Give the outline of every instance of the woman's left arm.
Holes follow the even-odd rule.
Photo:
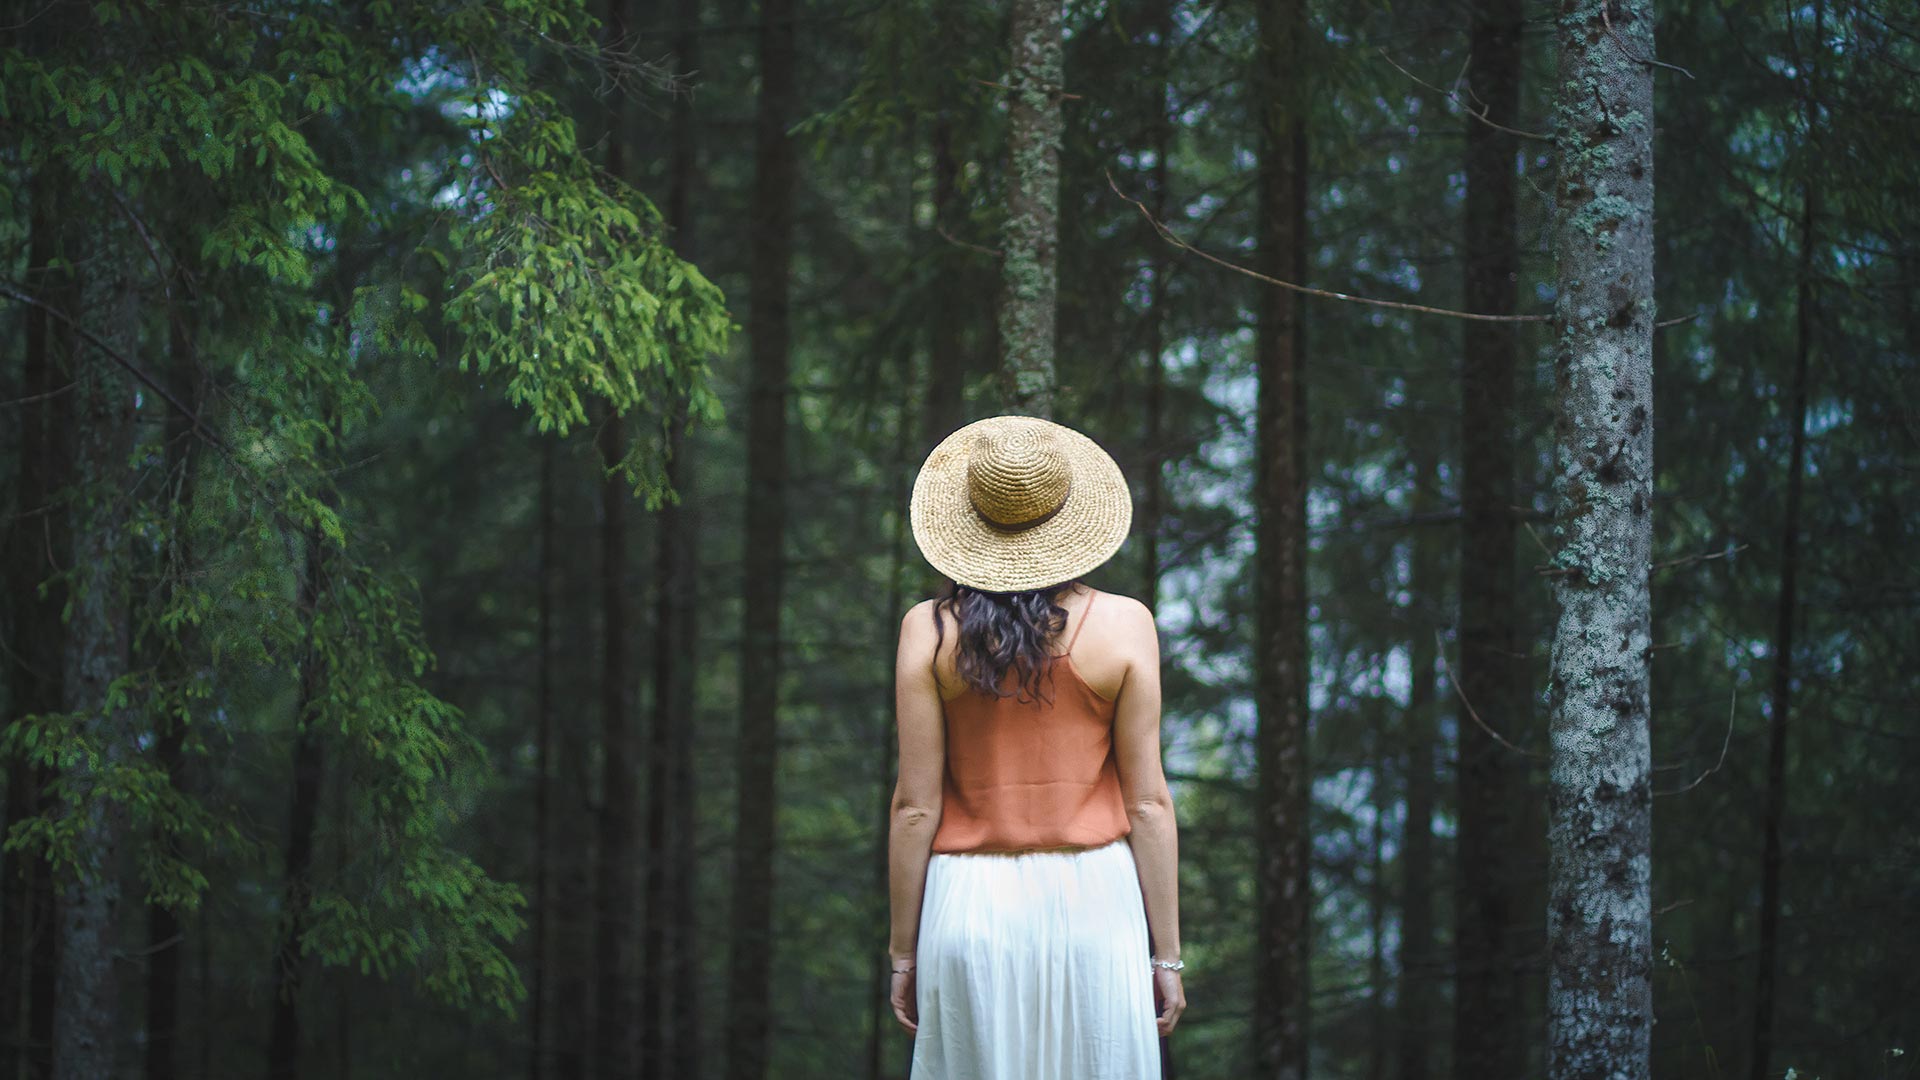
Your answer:
[[[907,967],[914,958],[926,871],[931,855],[931,845],[941,817],[945,747],[942,702],[932,670],[936,644],[931,601],[922,601],[903,617],[896,663],[896,717],[899,745],[898,777],[891,805],[889,847],[891,926],[889,950],[893,968]]]

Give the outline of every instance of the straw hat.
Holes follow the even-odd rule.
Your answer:
[[[1107,561],[1128,537],[1132,514],[1132,492],[1117,463],[1098,443],[1074,429],[1037,417],[1003,414],[980,420],[953,431],[930,452],[915,481],[910,502],[910,523],[915,542],[929,564],[959,584],[983,591],[1008,592],[1049,587],[1085,573]]]

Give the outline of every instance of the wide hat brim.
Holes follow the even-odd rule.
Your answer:
[[[1105,563],[1129,536],[1133,509],[1131,489],[1117,462],[1093,439],[1067,426],[1029,415],[1000,415],[976,421],[952,432],[929,453],[916,478],[910,500],[910,525],[915,542],[930,565],[959,584],[983,591],[1008,592],[1042,588],[1071,580]],[[1003,531],[980,518],[968,496],[968,464],[976,441],[990,433],[1016,430],[1029,424],[1050,429],[1069,469],[1069,489],[1057,512],[1037,525],[1014,532]]]

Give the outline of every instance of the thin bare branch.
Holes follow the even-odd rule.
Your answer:
[[[1514,751],[1531,757],[1542,758],[1548,756],[1541,752],[1524,748],[1514,744],[1489,726],[1478,714],[1466,697],[1446,658],[1446,648],[1437,628],[1434,633],[1436,644],[1437,655],[1449,684],[1453,686],[1464,708],[1477,725],[1500,744]]]
[[[0,294],[18,302],[39,308],[60,321],[82,337],[187,419],[204,438],[224,451],[231,452],[220,436],[205,424],[200,417],[138,366],[63,311],[9,285],[0,282]]]
[[[1449,100],[1472,118],[1493,129],[1519,137],[1551,144],[1555,141],[1552,136],[1512,128],[1490,120],[1485,114],[1487,110],[1484,105],[1478,111],[1460,99],[1457,92],[1446,90],[1425,81],[1397,63],[1387,52],[1384,47],[1376,47],[1376,52],[1392,67],[1420,86]]]
[[[1177,247],[1222,267],[1267,283],[1307,295],[1365,305],[1477,321],[1513,323],[1536,323],[1553,321],[1552,315],[1506,315],[1471,313],[1402,302],[1363,297],[1310,287],[1272,277],[1227,261],[1197,248],[1187,242],[1156,218],[1140,200],[1130,197],[1119,189],[1110,172],[1107,172],[1109,184],[1116,195],[1134,206],[1162,238]]]
[[[1698,554],[1655,563],[1650,569],[1655,572],[1675,567],[1708,560],[1725,558],[1749,546],[1745,544],[1740,544],[1723,551]]]
[[[1737,684],[1730,689],[1728,725],[1719,757],[1715,764],[1690,783],[1682,787],[1669,791],[1652,793],[1657,796],[1666,796],[1680,794],[1697,786],[1710,775],[1721,767],[1725,760],[1730,743],[1735,717],[1735,701],[1737,697]]]
[[[1603,25],[1609,35],[1619,46],[1623,53],[1631,59],[1642,64],[1670,69],[1684,75],[1692,81],[1695,77],[1691,72],[1680,66],[1636,54],[1618,34],[1612,26],[1606,5],[1602,5],[1601,10]]]
[[[935,230],[942,238],[959,247],[996,258],[1000,258],[1002,254],[999,250],[983,246],[959,239],[953,235],[943,226],[937,226]]]

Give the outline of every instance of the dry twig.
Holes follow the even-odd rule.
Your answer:
[[[1446,658],[1446,649],[1437,628],[1434,633],[1438,658],[1449,684],[1453,686],[1464,708],[1478,726],[1502,745],[1516,752],[1537,758],[1548,756],[1540,752],[1521,747],[1508,740],[1493,729],[1482,719],[1466,697]]]
[[[1188,243],[1155,217],[1144,204],[1120,191],[1110,172],[1107,176],[1110,187],[1118,196],[1135,207],[1161,237],[1177,247],[1222,267],[1267,283],[1307,295],[1377,307],[1450,317],[1474,321],[1516,323],[1536,323],[1553,321],[1552,315],[1502,315],[1464,312],[1404,302],[1363,297],[1310,287],[1272,277],[1219,258]]]
[[[1484,105],[1477,111],[1461,99],[1457,92],[1445,90],[1423,80],[1393,60],[1383,47],[1376,47],[1376,51],[1388,64],[1420,86],[1442,96],[1461,108],[1467,115],[1491,128],[1523,138],[1552,144],[1554,140],[1552,136],[1526,131],[1502,125],[1487,118],[1488,107]]]

